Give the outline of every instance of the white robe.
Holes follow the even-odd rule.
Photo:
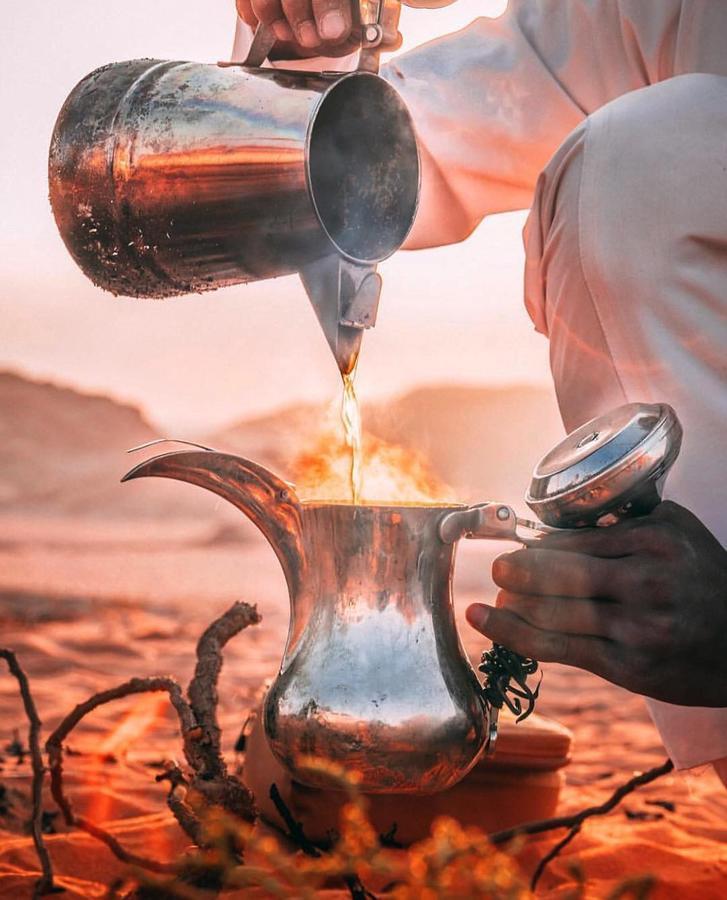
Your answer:
[[[459,32],[434,41],[389,62],[381,73],[401,92],[414,118],[423,158],[421,209],[406,247],[414,249],[461,241],[489,214],[534,206],[526,230],[526,305],[537,329],[551,340],[551,365],[563,419],[568,429],[624,400],[666,400],[676,407],[686,431],[682,454],[669,481],[667,494],[699,516],[724,544],[727,540],[724,451],[727,441],[727,194],[727,79],[681,79],[650,95],[651,85],[694,72],[727,77],[727,0],[510,0],[507,12],[497,19],[481,18]],[[718,769],[727,769],[727,709],[684,708],[649,700],[649,709],[677,769],[723,760]],[[240,24],[233,58],[243,58],[250,32]]]

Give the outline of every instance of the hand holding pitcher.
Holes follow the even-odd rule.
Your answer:
[[[361,47],[361,24],[378,18],[382,28],[381,48],[394,51],[401,45],[401,36],[398,31],[400,4],[399,0],[381,0],[382,9],[379,15],[379,3],[371,0],[268,0],[236,0],[237,13],[242,20],[254,28],[261,23],[271,29],[277,41],[271,55],[275,58],[290,58],[323,56],[338,57],[350,54]],[[401,0],[408,6],[418,8],[435,8],[449,5],[455,0]]]

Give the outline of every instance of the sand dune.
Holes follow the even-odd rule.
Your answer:
[[[46,736],[66,711],[93,692],[137,675],[171,673],[185,684],[192,670],[194,643],[202,628],[237,597],[259,604],[263,623],[240,636],[227,648],[220,692],[224,746],[232,768],[239,762],[232,747],[263,679],[275,673],[287,624],[286,590],[271,551],[258,544],[206,548],[180,543],[176,549],[153,547],[131,552],[122,544],[104,549],[80,542],[60,555],[58,546],[24,546],[0,553],[0,627],[2,642],[15,648],[30,675]],[[539,895],[552,900],[575,896],[574,863],[583,874],[585,897],[601,900],[624,878],[653,874],[658,884],[650,896],[656,900],[721,900],[727,880],[727,794],[710,771],[685,776],[671,774],[631,797],[609,817],[591,821],[544,877]],[[187,843],[164,807],[163,792],[154,780],[162,760],[181,753],[175,723],[164,702],[144,697],[107,706],[88,718],[69,741],[75,753],[66,763],[68,789],[79,810],[105,825],[129,848],[167,860],[183,850]],[[658,764],[665,755],[640,699],[585,673],[548,665],[539,710],[572,728],[576,739],[558,811],[568,813],[605,800],[614,788],[637,771]],[[6,790],[0,821],[0,897],[16,900],[30,898],[38,867],[26,829],[30,772],[27,760],[19,763],[6,751],[15,727],[25,728],[13,680],[0,674],[0,783]],[[67,897],[101,898],[124,867],[90,837],[64,827],[58,818],[50,818],[49,848]],[[483,640],[462,624],[461,613],[468,600],[487,594],[486,557],[478,552],[467,563],[469,571],[457,594],[458,619],[468,652],[477,659]],[[548,835],[526,846],[518,857],[527,874],[560,835]],[[125,740],[130,715],[138,726]],[[46,794],[43,807],[52,814],[53,802]],[[253,894],[244,891],[227,895],[246,899]],[[345,898],[346,893],[330,891],[321,895]],[[14,591],[15,603],[5,600]]]

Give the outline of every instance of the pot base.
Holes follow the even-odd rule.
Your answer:
[[[519,726],[505,716],[501,716],[497,754],[492,758],[482,758],[463,780],[448,790],[426,795],[366,794],[370,819],[379,834],[389,834],[396,825],[393,837],[399,845],[407,846],[428,836],[433,821],[442,815],[456,818],[463,826],[475,826],[488,833],[516,826],[525,822],[553,816],[564,780],[562,770],[570,760],[571,732],[556,722],[535,714]],[[308,787],[295,781],[275,759],[266,741],[258,713],[247,741],[243,780],[254,794],[263,819],[278,829],[283,825],[268,793],[275,782],[284,801],[309,838],[317,843],[325,843],[339,825],[340,810],[347,800],[342,792]]]

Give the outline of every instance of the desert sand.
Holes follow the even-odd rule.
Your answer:
[[[263,681],[275,674],[287,628],[287,600],[284,582],[273,554],[243,517],[190,486],[165,483],[111,484],[110,472],[120,473],[129,463],[113,450],[154,436],[158,432],[133,410],[118,411],[96,399],[96,414],[106,414],[102,438],[83,436],[87,397],[59,396],[56,387],[12,383],[14,395],[36,406],[23,430],[5,444],[0,511],[0,644],[15,650],[29,676],[46,736],[68,710],[94,692],[136,676],[169,673],[185,684],[193,670],[195,641],[205,626],[238,598],[257,605],[264,620],[235,639],[227,648],[220,687],[224,745],[231,769],[244,761],[232,749]],[[591,820],[542,878],[538,894],[552,899],[574,896],[577,865],[586,897],[602,898],[627,877],[654,876],[652,897],[709,900],[727,896],[727,794],[710,769],[684,774],[670,774],[630,796],[609,816]],[[164,804],[165,787],[154,782],[162,761],[182,755],[175,723],[163,697],[143,696],[109,705],[88,717],[68,742],[74,754],[66,759],[67,787],[79,811],[103,825],[130,848],[161,859],[171,859],[188,845]],[[546,665],[538,711],[569,727],[575,738],[557,812],[566,814],[605,800],[615,788],[634,774],[659,764],[666,756],[641,699],[584,672]],[[29,898],[39,868],[27,830],[30,764],[12,749],[15,728],[25,740],[26,727],[14,680],[3,673],[0,682],[0,897]],[[103,897],[124,867],[90,836],[65,828],[46,794],[48,843],[58,879],[69,897]],[[456,579],[456,606],[463,643],[474,662],[483,648],[483,639],[466,626],[461,613],[471,600],[493,599],[488,565],[502,547],[489,543],[462,547]],[[517,855],[526,876],[563,832],[555,832],[529,842]],[[266,427],[248,430],[246,443],[262,455]],[[438,460],[440,476],[462,486],[467,476]],[[42,430],[36,421],[54,410],[55,425]],[[508,488],[495,474],[487,491]]]

